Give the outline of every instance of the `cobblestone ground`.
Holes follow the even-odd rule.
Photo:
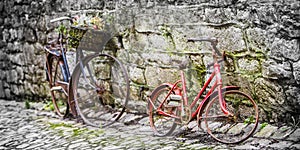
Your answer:
[[[177,149],[300,149],[300,128],[289,126],[278,127],[270,125],[266,126],[260,130],[260,127],[253,137],[238,145],[227,145],[216,142],[205,133],[200,132],[195,128],[191,127],[194,125],[186,126],[191,128],[180,135],[167,137],[154,137],[148,123],[148,117],[139,115],[127,114],[118,122],[106,128],[102,129],[89,127],[71,120],[63,120],[58,118],[51,112],[41,110],[44,104],[38,103],[30,103],[31,109],[24,109],[24,102],[20,102],[0,100],[0,149],[50,149],[54,150],[65,149],[102,149],[106,150],[117,149]]]

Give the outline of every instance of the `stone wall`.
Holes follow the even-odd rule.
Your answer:
[[[41,46],[45,43],[47,34],[53,32],[53,27],[48,25],[49,19],[61,16],[82,13],[86,10],[93,11],[99,11],[106,10],[113,14],[115,25],[123,39],[124,49],[118,50],[118,56],[125,64],[131,79],[131,105],[141,111],[145,111],[146,98],[153,88],[163,82],[172,82],[179,78],[176,66],[186,59],[190,63],[185,71],[187,75],[190,97],[195,94],[195,90],[202,85],[210,69],[205,66],[212,61],[209,45],[205,43],[186,43],[186,37],[217,37],[220,41],[218,46],[221,51],[225,51],[229,56],[228,61],[223,64],[223,80],[226,85],[236,85],[241,86],[243,91],[247,92],[259,103],[261,116],[265,120],[273,122],[284,121],[289,121],[293,118],[298,120],[300,109],[300,57],[299,40],[300,36],[299,25],[300,4],[297,0],[287,1],[279,1],[267,0],[261,1],[247,0],[233,0],[217,1],[201,0],[197,1],[171,0],[167,1],[155,0],[151,1],[146,0],[134,1],[130,0],[120,1],[87,1],[59,0],[53,1],[5,0],[0,2],[0,31],[1,42],[0,61],[0,98],[11,99],[45,99],[49,95],[44,73],[44,53]]]

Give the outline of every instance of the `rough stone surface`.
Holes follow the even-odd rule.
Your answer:
[[[290,122],[295,118],[299,120],[300,105],[299,98],[300,51],[299,44],[299,15],[300,5],[298,0],[284,1],[267,0],[260,2],[252,0],[246,1],[242,0],[210,1],[205,0],[197,1],[178,0],[164,1],[134,1],[130,0],[102,1],[76,1],[72,0],[52,1],[37,0],[33,1],[3,0],[0,4],[0,71],[0,98],[23,100],[27,99],[42,100],[49,99],[49,91],[44,72],[44,60],[45,56],[42,47],[46,42],[48,36],[53,35],[55,26],[50,24],[48,20],[61,16],[82,14],[86,10],[100,12],[104,10],[112,14],[117,31],[121,36],[125,50],[117,57],[124,62],[133,82],[131,89],[132,99],[146,101],[146,94],[152,91],[154,87],[163,82],[174,82],[177,78],[178,65],[182,59],[187,57],[192,66],[188,68],[195,71],[187,77],[196,80],[190,80],[188,84],[192,83],[203,84],[206,68],[200,68],[211,62],[210,44],[204,43],[186,43],[186,38],[213,36],[219,39],[219,49],[228,53],[228,63],[224,63],[224,69],[231,78],[224,79],[224,83],[241,86],[243,91],[251,95],[259,103],[262,120],[273,122]],[[191,86],[191,95],[195,95],[194,91],[200,91]],[[197,55],[197,61],[192,60]]]
[[[34,103],[30,102],[30,109],[25,109],[24,102],[9,101],[0,99],[0,149],[8,150],[9,149],[72,149],[103,149],[107,150],[116,149],[167,149],[165,150],[174,149],[230,149],[299,149],[299,128],[295,128],[290,126],[285,126],[289,129],[297,130],[293,133],[288,133],[285,139],[275,139],[272,137],[251,137],[242,143],[227,145],[215,141],[206,133],[201,130],[191,130],[196,122],[192,122],[181,135],[175,135],[164,137],[160,137],[154,136],[149,124],[147,116],[143,116],[131,114],[125,114],[121,120],[106,128],[96,128],[85,125],[81,123],[77,123],[76,120],[64,119],[60,119],[52,112],[46,111],[42,109],[44,103]],[[282,129],[272,125],[267,125],[278,133]],[[138,117],[139,121],[131,121],[137,119]],[[270,134],[268,131],[264,134]],[[180,129],[178,127],[176,131]]]
[[[277,132],[277,127],[271,126],[272,125],[267,125],[254,135],[256,137],[263,137],[267,138],[271,136],[276,130]]]

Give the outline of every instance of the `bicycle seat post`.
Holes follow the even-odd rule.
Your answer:
[[[214,64],[218,62],[217,57],[217,52],[219,51],[216,46],[218,42],[219,41],[215,38],[212,38],[207,41],[209,41],[211,45],[212,51],[213,60]]]

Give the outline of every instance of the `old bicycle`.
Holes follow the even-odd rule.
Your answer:
[[[150,125],[157,136],[164,136],[172,134],[178,124],[187,124],[193,120],[197,120],[198,126],[207,132],[216,140],[223,143],[238,143],[247,139],[255,130],[258,124],[258,107],[254,100],[248,95],[240,91],[238,86],[222,86],[222,81],[220,69],[220,64],[221,60],[217,60],[219,56],[224,56],[221,58],[226,59],[226,53],[221,54],[217,47],[218,42],[216,38],[201,38],[199,39],[188,39],[188,42],[204,41],[211,42],[213,59],[214,61],[212,65],[214,70],[198,94],[194,99],[191,104],[188,103],[187,90],[185,76],[182,67],[180,73],[181,79],[173,83],[165,83],[155,88],[152,93],[148,101]],[[213,83],[211,88],[207,92],[202,101],[199,101],[201,96],[203,95],[211,82]],[[194,112],[190,111],[195,107],[197,108]]]
[[[46,52],[46,72],[50,87],[50,91],[55,111],[59,116],[64,117],[72,116],[81,119],[88,124],[97,127],[105,127],[117,121],[123,114],[129,98],[129,82],[127,72],[122,63],[115,57],[116,53],[116,47],[110,45],[115,45],[115,38],[113,34],[105,24],[102,26],[102,30],[91,29],[84,27],[73,26],[74,22],[74,18],[70,17],[60,17],[50,21],[50,23],[59,23],[59,32],[58,37],[48,42],[44,49]],[[69,45],[75,43],[76,47],[76,65],[72,73],[70,72],[66,53],[69,49]],[[69,28],[62,24],[71,24]]]

